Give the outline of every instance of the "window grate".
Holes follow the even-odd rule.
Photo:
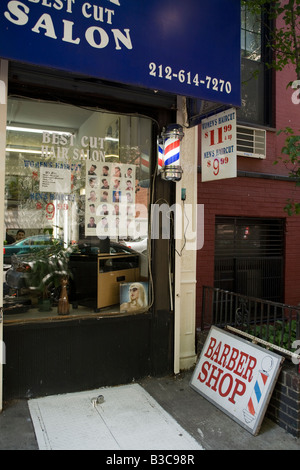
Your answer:
[[[246,126],[237,126],[237,155],[240,156],[256,158],[265,159],[266,157],[266,131],[261,129],[245,127]]]
[[[269,300],[282,301],[283,283],[284,239],[284,226],[283,219],[262,219],[250,218],[216,217],[215,253],[215,280],[214,287]]]

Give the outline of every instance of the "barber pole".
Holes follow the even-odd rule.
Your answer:
[[[164,160],[164,164],[165,166],[174,165],[174,164],[179,165],[180,163],[180,139],[176,137],[172,137],[167,139],[165,143]]]
[[[141,157],[140,162],[141,166],[141,170],[145,172],[149,172],[150,164],[149,155],[147,155],[143,153],[141,153]]]
[[[160,172],[164,164],[164,152],[163,141],[162,139],[158,139],[158,172]]]
[[[184,135],[183,130],[181,125],[174,124],[167,127],[166,131],[162,135],[164,143],[163,166],[161,171],[161,175],[163,179],[170,181],[180,181],[183,173],[182,169],[180,165],[180,149],[181,141]]]

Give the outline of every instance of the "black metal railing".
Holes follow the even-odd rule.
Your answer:
[[[292,306],[285,304],[247,296],[213,287],[203,286],[202,313],[202,329],[204,330],[213,325],[223,328],[230,326],[235,328],[264,342],[273,344],[277,347],[289,352],[296,353],[296,349],[300,349],[300,343],[294,343],[300,340],[300,306]]]
[[[276,302],[282,302],[283,296],[283,256],[253,257],[246,257],[216,257],[215,262],[214,285],[218,288],[235,292],[239,292],[245,295],[265,299]]]

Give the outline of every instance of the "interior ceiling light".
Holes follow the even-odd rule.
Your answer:
[[[6,152],[17,153],[37,154],[42,154],[42,151],[40,150],[22,149],[23,148],[6,148]]]
[[[54,133],[60,135],[73,135],[71,132],[65,131],[48,130],[44,129],[29,128],[25,127],[8,126],[5,128],[9,131],[21,132],[36,133],[42,134],[45,133]]]

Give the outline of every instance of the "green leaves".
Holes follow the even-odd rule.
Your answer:
[[[297,78],[300,78],[300,30],[299,26],[300,8],[300,0],[289,0],[284,2],[280,1],[266,0],[248,0],[241,3],[251,11],[256,14],[260,12],[265,20],[264,24],[268,39],[267,47],[273,52],[273,58],[268,62],[267,66],[276,70],[283,70],[287,64],[294,64]],[[280,19],[280,23],[276,20]]]
[[[53,245],[35,251],[19,257],[20,261],[30,263],[31,270],[26,277],[26,281],[29,289],[38,291],[42,293],[44,297],[47,297],[50,286],[59,287],[62,278],[71,276],[71,272],[69,268],[69,254],[73,251],[72,247],[65,249],[60,241],[54,241]]]
[[[271,343],[275,345],[294,352],[292,348],[293,342],[297,339],[296,335],[297,327],[297,323],[295,319],[291,321],[276,321],[274,324],[256,325],[249,327],[248,332],[250,334]]]
[[[295,131],[289,127],[285,127],[287,128],[277,131],[277,135],[284,134],[286,135],[285,144],[282,148],[280,157],[272,163],[277,164],[281,160],[287,169],[288,169],[290,178],[295,178],[296,186],[300,186],[300,135],[295,133]],[[296,215],[300,214],[300,203],[296,202],[289,198],[286,205],[284,209],[289,216]]]

